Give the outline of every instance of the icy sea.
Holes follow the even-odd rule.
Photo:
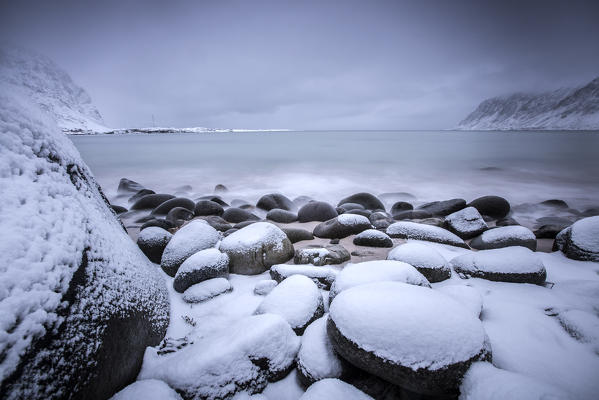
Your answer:
[[[257,200],[262,194],[277,191],[291,198],[304,195],[335,203],[344,196],[359,191],[368,191],[376,195],[387,192],[410,192],[421,202],[460,197],[469,200],[481,195],[493,194],[504,196],[513,204],[559,198],[567,201],[572,207],[580,209],[597,205],[599,197],[599,132],[517,132],[411,131],[311,131],[307,132],[268,132],[181,134],[70,136],[108,196],[112,199],[121,177],[132,179],[157,192],[175,193],[184,185],[190,185],[193,195],[211,194],[215,184],[225,184],[230,190],[229,195],[251,201]]]

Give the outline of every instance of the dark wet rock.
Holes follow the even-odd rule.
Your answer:
[[[232,207],[225,210],[223,214],[222,213],[222,218],[228,222],[233,223],[237,223],[249,220],[260,220],[257,216],[243,209],[237,208]]]
[[[476,208],[472,207],[468,207],[466,208],[451,214],[444,218],[444,226],[450,231],[454,233],[463,239],[468,239],[476,236],[488,229],[488,226]]]
[[[362,192],[354,194],[343,199],[338,203],[338,206],[341,206],[346,203],[354,203],[361,204],[365,209],[374,210],[385,210],[384,204],[375,196],[369,193]]]
[[[224,211],[223,207],[219,204],[210,200],[200,200],[195,204],[194,211],[195,216],[203,216],[214,215],[219,216],[223,215]]]
[[[382,232],[375,229],[368,229],[355,236],[353,243],[356,245],[372,247],[381,247],[385,248],[394,246],[391,238],[387,234]]]
[[[444,228],[445,224],[444,219],[443,219],[436,217],[429,217],[431,218],[426,218],[417,220],[418,223],[423,224],[435,226]]]
[[[237,229],[241,229],[246,227],[257,222],[259,222],[259,220],[250,220],[246,221],[243,221],[234,225],[233,228]]]
[[[399,202],[394,203],[391,209],[390,213],[393,215],[400,213],[400,212],[412,210],[414,209],[413,205],[407,202],[403,201],[399,201]]]
[[[149,221],[153,219],[156,219],[156,216],[152,215],[145,215],[141,217],[134,220],[136,221],[133,222],[138,223],[144,223]]]
[[[173,223],[164,219],[154,218],[152,218],[146,222],[140,227],[140,231],[142,231],[147,228],[152,227],[159,227],[163,229],[168,230],[174,228],[175,226]]]
[[[117,190],[117,193],[122,194],[134,194],[145,188],[140,184],[132,180],[130,180],[126,178],[122,178],[119,183]]]
[[[291,223],[297,221],[298,217],[294,212],[288,211],[281,209],[272,209],[266,214],[266,219],[271,220],[275,222],[282,223]]]
[[[554,244],[555,250],[560,250],[569,258],[577,260],[599,262],[599,216],[594,216],[581,219],[569,227],[560,232],[557,236]]]
[[[219,231],[224,232],[230,229],[231,229],[232,226],[220,216],[212,215],[214,216],[201,216],[197,218],[205,221],[211,226],[215,229]]]
[[[387,213],[385,212],[373,212],[368,218],[375,229],[385,229],[390,225],[396,221]]]
[[[172,222],[176,226],[181,226],[185,222],[190,220],[194,218],[194,213],[188,209],[183,207],[173,207],[168,213],[165,218],[168,221]]]
[[[224,201],[220,196],[210,195],[206,195],[208,196],[202,196],[196,199],[196,201],[207,200],[212,201],[219,204],[224,207],[228,207],[230,205]]]
[[[347,212],[350,210],[360,210],[360,209],[364,210],[365,208],[362,204],[354,203],[345,203],[341,205],[336,208],[340,208],[344,211],[342,212]]]
[[[514,218],[510,217],[507,217],[499,219],[496,222],[496,226],[511,226],[520,225]]]
[[[526,247],[533,251],[535,251],[537,247],[537,242],[534,233],[527,228],[520,226],[506,226],[504,227],[499,227],[487,230],[480,235],[474,238],[470,243],[470,247],[480,250],[494,249],[512,246],[521,246]]]
[[[451,200],[438,201],[430,202],[422,205],[417,208],[417,210],[427,211],[433,216],[439,216],[443,217],[460,210],[466,207],[466,201],[463,199],[449,199]]]
[[[535,225],[538,226],[551,224],[552,225],[561,225],[565,228],[573,223],[572,219],[561,217],[555,217],[549,216],[551,217],[541,217],[537,219]]]
[[[300,241],[309,240],[313,240],[314,238],[313,233],[305,229],[297,228],[281,228],[282,230],[287,236],[292,243],[295,243]]]
[[[129,211],[126,208],[118,205],[111,205],[112,210],[117,214],[119,214]]]
[[[558,233],[568,226],[547,224],[548,225],[543,225],[534,230],[535,237],[538,239],[555,239]]]
[[[363,231],[372,228],[369,219],[361,215],[349,214],[343,214],[321,223],[315,227],[313,233],[316,237],[333,239],[338,238],[343,238]]]
[[[412,211],[407,211],[399,212],[392,217],[396,220],[417,219],[423,219],[432,217],[432,214],[430,212],[422,210],[410,210]]]
[[[218,194],[220,193],[224,193],[228,192],[228,188],[225,185],[221,184],[217,184],[214,189],[214,193]]]
[[[326,221],[337,216],[338,214],[334,207],[328,203],[320,201],[312,201],[307,203],[300,208],[298,212],[298,218],[299,222],[322,221]]]
[[[561,209],[565,209],[569,208],[569,206],[564,200],[558,199],[549,199],[551,200],[546,200],[541,202],[540,204],[542,205],[549,206],[555,208]]]
[[[226,237],[232,234],[233,233],[238,231],[240,229],[232,228],[230,229],[229,229],[223,232],[224,237]]]
[[[164,229],[156,226],[152,226],[139,232],[137,241],[137,245],[148,258],[151,262],[159,264],[164,250],[166,246],[172,237],[171,233]]]
[[[268,211],[277,208],[289,211],[296,209],[293,203],[290,199],[283,195],[278,193],[272,193],[262,196],[258,201],[255,207]]]
[[[336,244],[338,245],[328,245],[323,247],[315,245],[300,249],[295,250],[294,261],[295,264],[311,264],[316,266],[340,264],[351,259],[350,253],[342,245]]]
[[[386,232],[390,237],[395,238],[429,241],[439,243],[451,245],[464,248],[469,248],[462,239],[453,233],[445,229],[436,226],[405,221],[401,221],[393,224],[387,228]]]
[[[168,194],[149,194],[140,198],[131,206],[131,210],[148,209],[153,209],[165,202],[172,199],[176,198],[172,195]]]
[[[155,194],[156,193],[152,190],[146,189],[141,189],[141,190],[137,192],[132,196],[128,199],[129,204],[130,203],[134,203],[141,198],[147,195],[151,194]]]
[[[186,259],[179,268],[175,276],[173,283],[173,287],[177,292],[182,293],[186,291],[191,286],[209,279],[221,277],[228,277],[229,271],[229,260],[228,256],[216,249],[211,248],[199,251]]]
[[[302,195],[303,196],[299,196],[292,200],[293,203],[298,210],[300,208],[304,205],[313,200],[312,198],[308,196]]]
[[[472,201],[467,205],[477,209],[480,214],[490,216],[496,219],[500,219],[506,217],[510,211],[510,205],[508,201],[502,197],[498,196],[483,196]]]
[[[593,207],[585,210],[581,213],[582,216],[587,217],[595,216],[599,215],[599,207]]]

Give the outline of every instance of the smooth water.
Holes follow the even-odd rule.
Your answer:
[[[125,177],[139,182],[157,192],[175,193],[181,185],[192,185],[194,195],[210,194],[217,183],[225,184],[231,191],[226,197],[237,197],[253,201],[264,193],[276,191],[292,197],[303,195],[334,202],[346,195],[359,191],[368,191],[376,194],[386,192],[410,192],[422,201],[461,197],[469,200],[481,195],[496,194],[504,196],[513,203],[539,201],[552,198],[561,198],[578,207],[597,205],[599,201],[599,132],[467,132],[445,131],[311,131],[307,132],[277,132],[70,136],[108,196],[114,196],[120,178]]]

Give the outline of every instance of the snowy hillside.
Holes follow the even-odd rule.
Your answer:
[[[515,130],[519,129],[560,130],[599,130],[599,77],[585,85],[572,89],[563,89],[537,94],[530,94],[518,93],[506,96],[495,97],[484,101],[469,115],[459,124],[458,129],[469,130]]]
[[[55,120],[58,126],[64,131],[89,131],[102,132],[107,130],[100,114],[93,104],[87,92],[73,82],[70,76],[52,61],[46,57],[24,49],[11,47],[9,48],[0,48],[0,82],[5,82],[20,88],[28,97],[32,99]]]

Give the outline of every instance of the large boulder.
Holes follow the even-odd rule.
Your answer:
[[[571,226],[560,232],[556,238],[555,244],[556,248],[560,250],[569,258],[577,260],[599,262],[599,216],[585,218],[578,221]]]
[[[373,228],[368,218],[361,215],[351,214],[342,214],[332,219],[321,223],[315,227],[313,232],[314,236],[321,238],[337,239],[344,238],[351,235],[359,233],[367,229]]]
[[[291,211],[295,209],[295,206],[291,200],[282,194],[274,193],[263,195],[257,202],[256,207],[264,210],[269,211],[276,208],[281,209],[288,211]]]
[[[209,279],[221,277],[227,277],[229,272],[229,260],[227,255],[214,248],[210,248],[198,252],[192,255],[183,262],[176,273],[173,283],[173,287],[177,292],[182,293],[186,291],[191,286]]]
[[[274,208],[267,212],[266,218],[275,222],[282,223],[290,223],[294,222],[298,220],[298,216],[294,212],[281,209]]]
[[[444,258],[433,248],[421,242],[415,241],[409,241],[406,243],[398,246],[391,250],[386,258],[389,260],[394,260],[403,262],[413,266],[431,283],[439,282],[451,278],[451,271]]]
[[[340,264],[351,259],[349,251],[339,244],[334,244],[321,247],[316,245],[296,250],[294,257],[294,264],[311,264],[317,266],[337,264]]]
[[[223,215],[224,211],[222,205],[210,200],[200,200],[195,204],[194,209],[194,214],[197,216],[207,216],[214,215],[219,216]]]
[[[143,367],[138,379],[157,379],[165,382],[187,399],[198,399],[213,400],[231,398],[236,392],[243,391],[257,393],[263,390],[269,382],[281,379],[293,368],[300,343],[299,339],[284,319],[277,315],[266,314],[247,317],[198,339],[180,350],[160,355],[156,348],[148,348]]]
[[[318,288],[314,282],[306,276],[300,275],[292,275],[284,280],[275,287],[266,296],[255,311],[256,314],[276,314],[282,316],[296,333],[301,335],[306,327],[312,322],[323,315],[324,311],[324,305],[322,297]]]
[[[488,250],[484,250],[469,253],[453,258],[450,263],[457,273],[467,277],[480,278],[495,281],[521,283],[544,284],[546,277],[546,270],[541,260],[534,252],[527,248],[518,246]]]
[[[472,207],[468,207],[451,214],[445,217],[444,224],[447,229],[460,237],[460,238],[465,239],[473,238],[488,229],[488,226],[476,208]]]
[[[170,222],[177,227],[182,226],[185,222],[190,220],[194,218],[194,212],[184,207],[175,207],[170,209],[167,214],[165,220]]]
[[[404,201],[398,201],[392,205],[390,213],[393,215],[397,214],[401,212],[413,210],[414,208],[412,204]]]
[[[508,201],[502,197],[498,196],[484,196],[471,201],[468,206],[476,208],[480,214],[489,216],[495,219],[500,219],[506,217],[510,211],[510,205]]]
[[[397,385],[419,394],[449,396],[458,394],[458,387],[463,376],[474,361],[490,359],[486,335],[480,320],[474,317],[465,307],[448,296],[429,288],[397,282],[379,282],[351,288],[339,294],[331,304],[328,325],[328,333],[334,348],[339,355],[357,367]]]
[[[243,209],[239,208],[232,207],[227,209],[223,212],[222,217],[225,221],[232,223],[238,223],[250,220],[260,220],[256,215],[249,212]]]
[[[221,234],[203,220],[196,219],[191,221],[176,232],[171,239],[164,250],[161,261],[161,268],[170,276],[174,277],[181,264],[190,256],[199,251],[213,247],[218,243],[221,238]]]
[[[262,273],[267,270],[273,265],[283,263],[292,258],[294,254],[294,247],[283,231],[275,225],[265,222],[257,222],[234,232],[221,241],[220,250],[228,255],[230,260],[229,268],[230,272],[240,274],[249,275]]]
[[[466,207],[466,200],[457,198],[443,201],[436,201],[427,203],[420,206],[416,209],[419,210],[429,212],[433,216],[438,216],[443,217],[450,214],[460,210]]]
[[[481,250],[492,249],[514,246],[523,246],[535,251],[537,247],[536,237],[532,231],[525,227],[521,226],[506,226],[487,230],[480,235],[474,238],[470,243],[470,247]]]
[[[333,218],[337,216],[338,214],[334,207],[328,203],[320,201],[311,201],[301,207],[298,212],[298,218],[299,222],[322,221],[326,221]]]
[[[356,203],[362,205],[365,209],[374,210],[385,210],[384,204],[375,196],[369,193],[362,192],[360,193],[354,194],[343,199],[338,203],[338,206],[341,206],[346,203]]]
[[[0,216],[4,233],[0,242],[0,394],[3,399],[58,399],[69,398],[106,399],[135,380],[141,366],[146,346],[156,346],[163,338],[169,321],[169,302],[165,284],[160,272],[144,255],[129,237],[113,213],[100,188],[72,143],[43,111],[11,84],[1,83],[0,88]],[[0,75],[6,77],[4,67],[0,64]]]
[[[162,255],[166,246],[172,237],[172,234],[161,227],[153,226],[143,230],[139,233],[137,241],[138,246],[151,262],[159,264],[161,261]]]
[[[427,241],[451,245],[464,248],[468,248],[464,241],[456,235],[449,231],[440,227],[426,224],[417,223],[406,221],[400,221],[389,226],[385,232],[392,238],[397,238]]]

